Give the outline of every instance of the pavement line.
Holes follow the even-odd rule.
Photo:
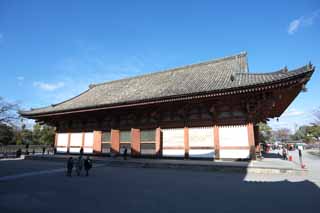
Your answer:
[[[61,169],[46,170],[33,172],[24,173],[15,175],[12,175],[0,177],[0,181],[13,180],[25,177],[35,176],[37,175],[50,174],[64,171],[67,169],[63,168],[59,168]]]
[[[26,177],[34,176],[38,175],[49,174],[61,172],[66,171],[66,168],[58,168],[60,169],[45,170],[33,172],[24,173],[20,174],[6,176],[0,177],[0,181],[13,180]],[[97,168],[105,166],[102,164],[97,164],[93,166],[93,168]]]

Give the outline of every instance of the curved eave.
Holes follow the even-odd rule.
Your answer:
[[[309,65],[307,70],[288,77],[277,80],[247,86],[243,86],[232,88],[201,93],[188,94],[182,95],[170,96],[159,98],[150,99],[112,104],[96,106],[78,108],[74,108],[69,110],[58,110],[50,112],[42,113],[36,113],[32,111],[19,111],[20,115],[27,118],[35,119],[43,117],[47,117],[66,114],[72,114],[77,113],[97,111],[109,109],[121,108],[138,106],[154,104],[180,101],[184,101],[193,99],[197,99],[215,97],[229,95],[241,94],[260,91],[263,91],[271,89],[299,83],[302,84],[306,84],[312,75],[315,70],[315,68]],[[247,74],[250,75],[260,75],[258,74]],[[54,104],[50,107],[54,108]],[[286,71],[280,71],[284,73]]]

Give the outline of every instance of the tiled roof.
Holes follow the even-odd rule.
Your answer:
[[[90,85],[88,90],[77,96],[61,103],[42,108],[35,109],[20,112],[21,115],[26,116],[38,115],[59,112],[70,111],[80,109],[96,108],[111,105],[117,105],[155,100],[173,97],[213,92],[235,89],[280,81],[310,71],[308,65],[292,71],[287,71],[286,68],[276,72],[266,73],[248,73],[247,56],[245,52],[240,54],[210,61],[186,66],[168,70],[125,79],[98,84]]]

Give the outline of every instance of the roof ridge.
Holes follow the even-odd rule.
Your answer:
[[[271,72],[267,72],[255,73],[248,73],[238,72],[234,74],[238,75],[242,74],[253,75],[269,75],[278,74],[290,72],[295,72],[300,70],[305,69],[308,71],[309,69],[309,65],[305,65],[298,68],[294,69],[288,71],[287,67],[285,67],[279,70]]]
[[[192,64],[163,70],[147,73],[142,75],[125,78],[121,79],[104,82],[95,84],[91,84],[89,85],[89,89],[91,89],[97,86],[99,86],[116,82],[119,82],[127,80],[136,79],[152,75],[156,75],[162,73],[177,71],[188,68],[191,68],[196,66],[205,65],[213,63],[216,63],[224,61],[239,58],[248,56],[246,51],[243,51],[237,54],[210,60]]]

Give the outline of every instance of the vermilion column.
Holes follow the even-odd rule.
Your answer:
[[[161,155],[161,130],[159,126],[156,130],[156,155],[159,156]]]
[[[82,143],[81,147],[84,148],[85,136],[85,132],[83,130],[82,135]]]
[[[185,154],[185,158],[189,158],[189,131],[188,127],[184,127],[184,144]]]
[[[117,154],[119,153],[120,149],[120,131],[118,130],[112,129],[111,132],[111,144],[112,152],[116,153]]]
[[[58,134],[59,133],[55,132],[55,136],[54,147],[57,147],[58,138]]]
[[[259,139],[260,141],[259,134],[259,127],[260,126],[256,125],[254,127],[254,134],[255,148],[256,152],[260,152],[260,148]]]
[[[219,134],[219,128],[218,126],[214,126],[214,143],[215,155],[215,159],[220,159],[220,149]]]
[[[248,139],[250,150],[250,158],[254,160],[256,159],[255,147],[254,132],[254,128],[252,123],[248,123],[247,125],[248,133]]]
[[[102,132],[100,131],[95,131],[93,132],[94,136],[93,151],[95,153],[101,153],[101,138]]]
[[[132,128],[131,131],[131,155],[134,156],[139,156],[140,154],[140,129],[136,129]]]
[[[71,134],[69,131],[68,135],[68,139],[67,148],[67,153],[69,153],[70,145],[71,138]]]

